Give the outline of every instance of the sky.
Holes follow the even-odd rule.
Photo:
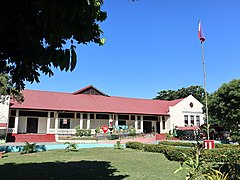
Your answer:
[[[174,90],[195,85],[203,86],[204,81],[201,51],[201,44],[197,36],[198,26],[198,20],[201,19],[202,24],[206,40],[204,43],[204,55],[206,70],[206,88],[207,92],[212,93],[218,89],[223,83],[227,83],[233,79],[240,79],[240,10],[240,0],[164,0],[140,0],[133,2],[129,0],[105,0],[102,10],[107,12],[108,16],[107,20],[99,24],[104,32],[103,36],[106,40],[105,46],[99,46],[93,43],[77,46],[77,56],[78,60],[76,68],[73,72],[62,72],[56,68],[54,71],[54,76],[50,78],[41,74],[40,83],[27,84],[25,89],[30,89],[63,92],[74,92],[88,85],[92,85],[110,96],[117,96],[152,99],[162,90]]]

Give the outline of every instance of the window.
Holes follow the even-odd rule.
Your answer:
[[[10,117],[9,119],[8,128],[14,128],[15,124],[15,117]]]
[[[60,119],[60,129],[70,129],[70,119]]]
[[[119,120],[118,123],[119,126],[124,125],[126,125],[126,121],[123,121]]]
[[[48,112],[36,111],[19,111],[19,116],[27,116],[30,117],[28,116],[35,117],[48,117]]]
[[[162,127],[164,131],[166,127],[165,126],[166,123],[164,119],[162,122]]]
[[[192,114],[190,117],[191,125],[194,125],[194,116]]]
[[[53,118],[54,116],[54,112],[50,112],[50,117]]]
[[[109,115],[107,114],[96,114],[96,119],[109,119]]]
[[[196,125],[199,126],[200,126],[200,116],[196,116]]]
[[[10,113],[11,116],[16,116],[16,110],[11,110]]]
[[[141,121],[137,121],[137,129],[141,129]]]
[[[188,125],[188,115],[184,115],[184,122],[185,126]]]
[[[147,120],[158,121],[158,116],[143,116],[143,120]]]
[[[74,118],[74,113],[59,113],[58,116],[60,118]]]

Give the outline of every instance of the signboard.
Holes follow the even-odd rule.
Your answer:
[[[102,125],[102,130],[105,134],[108,130],[108,126],[106,125],[105,125],[103,127]]]

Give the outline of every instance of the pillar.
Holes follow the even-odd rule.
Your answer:
[[[135,117],[135,129],[137,133],[138,129],[138,122],[137,119],[138,121],[138,116],[136,114]]]
[[[55,124],[55,134],[57,134],[58,124],[58,113],[56,113]]]
[[[118,115],[115,115],[115,127],[119,126],[118,125]]]
[[[87,129],[90,129],[90,122],[91,124],[90,120],[91,122],[90,117],[90,113],[88,113],[87,116]]]
[[[143,115],[140,116],[141,127],[140,130],[141,128],[140,132],[143,133]]]
[[[18,131],[19,117],[19,110],[16,110],[15,123],[14,130],[15,128],[15,132],[17,135]]]
[[[80,113],[80,122],[79,123],[80,129],[83,129],[83,113]]]
[[[51,112],[48,112],[47,123],[47,134],[49,134],[50,130],[50,121],[51,119],[50,118]]]

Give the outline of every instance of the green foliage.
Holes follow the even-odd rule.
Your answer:
[[[166,140],[171,140],[171,139],[173,136],[169,133],[165,133]]]
[[[76,134],[74,135],[82,137],[83,136],[91,136],[91,130],[89,129],[80,129],[80,126],[76,126],[75,128],[76,130]]]
[[[20,102],[20,103],[24,101],[24,98],[22,94],[19,90],[17,90],[15,86],[12,82],[10,76],[7,74],[1,74],[0,72],[0,95],[4,95],[4,97],[0,97],[0,102],[5,102],[9,97],[10,96],[18,102]],[[7,96],[8,94],[9,96]]]
[[[24,146],[23,149],[23,153],[33,153],[37,151],[36,148],[36,143],[30,143],[26,141]]]
[[[107,136],[108,140],[114,140],[119,139],[119,135],[117,134],[112,134]]]
[[[209,110],[209,114],[213,120],[215,122],[219,124],[225,128],[225,130],[238,131],[240,120],[239,122],[240,116],[240,79],[234,79],[228,83],[224,83],[220,88],[209,97],[209,102],[208,106]]]
[[[95,129],[95,133],[100,133],[100,127],[99,127]]]
[[[25,83],[26,81],[33,82],[39,82],[40,73],[51,76],[53,75],[52,68],[60,68],[61,71],[71,71],[75,68],[77,61],[76,50],[76,44],[86,44],[93,42],[99,45],[103,45],[106,41],[101,37],[103,33],[99,24],[107,18],[107,13],[102,11],[103,0],[85,0],[59,1],[55,0],[49,1],[38,1],[40,0],[30,1],[25,0],[19,1],[16,0],[12,1],[6,1],[0,5],[0,18],[1,16],[0,32],[1,36],[0,49],[1,54],[0,59],[0,73],[12,74],[12,83],[15,84],[17,89],[24,89]]]
[[[179,90],[163,90],[157,93],[159,94],[153,99],[160,100],[173,100],[188,97],[186,96],[192,95],[201,102],[204,103],[204,89],[200,86],[190,86],[190,87],[178,89]]]
[[[124,145],[126,145],[126,148],[130,148],[139,150],[143,150],[143,143],[137,142],[128,142]]]
[[[68,145],[67,146],[65,149],[65,152],[72,151],[76,151],[74,152],[78,151],[78,147],[76,143],[72,142],[67,142],[63,143]]]
[[[159,144],[173,146],[178,146],[191,147],[195,147],[195,143],[186,142],[176,141],[159,141]]]
[[[135,128],[131,128],[130,127],[128,136],[136,136],[136,129]]]
[[[116,141],[118,142],[114,145],[114,149],[123,149],[125,147],[119,142],[121,141]]]

